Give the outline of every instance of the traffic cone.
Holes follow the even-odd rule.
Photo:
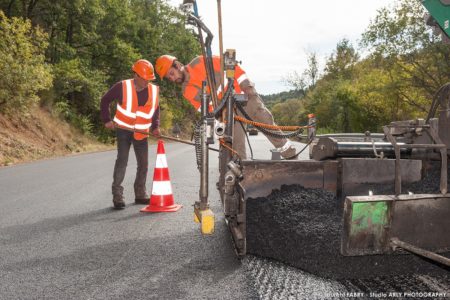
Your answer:
[[[174,200],[172,190],[169,174],[168,166],[165,153],[164,144],[163,140],[159,140],[158,144],[156,162],[153,179],[152,188],[152,193],[150,198],[150,202],[148,206],[140,210],[142,212],[174,212],[180,209],[183,205],[174,204]]]

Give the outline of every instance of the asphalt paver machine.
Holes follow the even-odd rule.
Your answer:
[[[257,199],[261,203],[275,191],[285,186],[300,186],[305,190],[322,190],[336,195],[336,204],[342,226],[340,234],[340,254],[344,256],[360,256],[378,254],[391,254],[399,248],[450,267],[450,259],[444,255],[437,254],[450,251],[450,195],[448,191],[448,157],[450,145],[450,84],[445,85],[437,92],[427,117],[423,119],[393,122],[383,127],[383,132],[379,134],[341,134],[316,136],[314,130],[316,125],[314,120],[308,124],[294,128],[291,137],[300,138],[309,146],[310,160],[241,160],[233,149],[233,122],[250,123],[267,135],[273,133],[263,125],[255,122],[247,116],[240,118],[235,114],[237,110],[243,112],[247,100],[233,91],[234,68],[237,64],[236,53],[232,48],[224,52],[222,66],[227,88],[220,99],[213,93],[208,94],[205,90],[216,91],[219,85],[214,76],[210,47],[212,35],[199,17],[195,1],[184,1],[185,7],[190,6],[189,21],[198,28],[198,32],[206,62],[207,81],[205,81],[201,110],[202,117],[195,130],[197,161],[201,176],[199,199],[194,206],[195,218],[201,225],[202,234],[211,234],[214,230],[214,215],[208,206],[208,146],[218,139],[220,144],[219,157],[219,169],[220,177],[217,181],[226,221],[230,229],[237,255],[244,256],[248,251],[247,247],[249,220],[253,220],[247,204],[250,199]],[[423,4],[434,18],[431,22],[445,34],[449,33],[450,0],[424,0]],[[427,189],[423,183],[425,177],[438,182],[434,190]],[[208,106],[212,102],[215,111],[209,112]],[[308,134],[300,135],[303,129],[308,129]],[[289,218],[288,212],[278,218]]]

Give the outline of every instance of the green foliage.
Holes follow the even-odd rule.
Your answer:
[[[281,103],[279,103],[274,105],[272,109],[272,113],[278,125],[299,125],[301,122],[303,126],[305,120],[304,115],[304,111],[303,102],[298,99],[290,99],[286,101]]]
[[[66,98],[69,102],[73,109],[80,113],[87,115],[98,112],[99,101],[102,95],[108,86],[104,84],[107,76],[98,70],[89,67],[88,63],[78,58],[68,60],[62,60],[58,63],[54,65],[54,85],[53,87],[58,98],[62,99]]]
[[[168,108],[168,104],[166,103],[160,103],[161,116],[160,119],[160,127],[165,129],[169,129],[172,127],[173,119],[173,113]]]
[[[287,100],[292,99],[299,99],[303,97],[305,92],[301,90],[297,90],[293,89],[295,90],[285,91],[280,93],[267,95],[260,95],[263,100],[265,104],[268,108],[271,108],[276,104],[284,102]]]
[[[92,134],[94,127],[91,120],[87,116],[75,113],[68,103],[69,102],[63,101],[58,101],[55,105],[53,111],[54,114],[60,117],[60,118],[69,122],[83,133],[83,134],[88,135]]]
[[[432,35],[431,30],[426,27],[423,17],[425,11],[419,0],[399,0],[395,6],[380,10],[377,16],[363,35],[362,45],[373,52],[373,56],[385,70],[392,70],[391,83],[398,89],[400,101],[405,101],[423,111],[428,110],[428,103],[421,102],[419,98],[431,98],[437,89],[450,80],[450,47],[441,43],[439,38]],[[417,99],[418,93],[423,95]]]
[[[298,106],[299,112],[314,112],[317,116],[319,132],[362,132],[367,130],[380,132],[382,126],[394,120],[404,120],[427,116],[432,97],[438,88],[450,80],[450,47],[441,43],[439,38],[432,35],[430,29],[426,27],[423,17],[425,11],[420,2],[415,0],[399,0],[394,4],[380,10],[363,35],[361,45],[370,52],[363,60],[349,41],[344,39],[338,43],[333,53],[328,57],[323,74],[313,88],[306,89],[303,107]],[[274,105],[276,118],[294,125],[298,120],[298,114],[289,111],[288,107],[276,107],[283,104]],[[305,80],[300,75],[296,80]]]
[[[293,87],[297,91],[301,91],[305,92],[308,89],[312,89],[314,88],[319,77],[319,68],[317,54],[318,53],[312,52],[307,54],[307,67],[301,75],[295,71],[287,76],[284,80],[288,85]]]
[[[351,132],[359,129],[356,116],[361,115],[360,108],[357,104],[357,95],[354,88],[355,66],[358,60],[358,55],[348,40],[344,39],[338,43],[335,50],[327,60],[325,70],[325,74],[322,79],[318,81],[314,89],[307,94],[307,110],[315,113],[320,121],[318,121],[319,126],[345,132]]]
[[[36,104],[39,100],[37,92],[49,88],[52,82],[52,77],[50,72],[50,68],[45,62],[44,52],[47,46],[47,35],[38,27],[33,28],[30,22],[17,18],[7,18],[1,10],[0,12],[0,112],[7,113],[27,113],[35,102]]]
[[[359,55],[347,39],[342,39],[344,40],[339,41],[337,45],[335,50],[328,59],[326,63],[325,72],[327,77],[336,80],[348,80],[352,78],[353,74],[353,66],[357,63],[359,59]]]
[[[110,131],[105,131],[100,119],[99,104],[101,98],[108,88],[118,81],[132,77],[131,65],[139,58],[147,59],[152,62],[160,55],[168,53],[176,56],[182,61],[188,61],[200,53],[200,47],[191,29],[185,27],[185,17],[163,0],[90,0],[56,1],[47,0],[33,1],[20,1],[0,0],[0,8],[8,15],[30,20],[26,22],[31,30],[31,24],[40,26],[39,34],[46,33],[48,45],[44,58],[45,45],[41,46],[41,38],[34,39],[34,45],[39,46],[41,50],[33,59],[45,61],[51,64],[54,83],[49,92],[43,94],[47,98],[42,100],[42,104],[49,105],[55,103],[57,110],[66,105],[70,115],[65,118],[87,132],[92,132],[104,140],[109,140]],[[172,126],[171,122],[177,122],[181,124],[191,124],[195,116],[187,101],[183,100],[179,87],[172,84],[156,82],[161,85],[161,102],[165,108],[161,115],[161,120],[168,129]],[[35,83],[27,98],[38,102],[36,94],[42,84]],[[42,74],[34,77],[42,81],[47,77]],[[2,38],[0,45],[6,40]],[[50,68],[47,67],[48,78]]]

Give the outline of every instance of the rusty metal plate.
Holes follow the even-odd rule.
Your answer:
[[[448,230],[450,223],[450,194],[443,195],[439,194],[420,194],[416,195],[401,195],[397,197],[388,195],[347,197],[345,201],[343,222],[343,230],[341,242],[341,254],[348,256],[388,253],[392,252],[389,242],[390,238],[394,237],[418,247],[436,252],[444,252],[450,250],[450,237]]]
[[[348,196],[360,196],[369,195],[368,188],[369,184],[390,184],[394,185],[395,178],[395,160],[393,159],[356,158],[344,158],[339,159],[341,167],[341,175],[339,176],[338,193],[339,199],[344,199]],[[402,183],[409,183],[421,181],[422,160],[401,159],[400,162]],[[391,193],[395,193],[393,189]]]
[[[274,189],[278,189],[283,185],[293,185],[291,184],[301,185],[306,188],[320,188],[335,193],[337,184],[337,171],[338,163],[335,161],[294,161],[290,160],[286,161],[267,161],[260,160],[256,161],[243,161],[242,163],[244,180],[240,183],[245,192],[245,198],[267,197]]]
[[[445,251],[450,249],[450,236],[449,232],[450,226],[450,198],[441,196],[431,195],[424,195],[425,197],[421,200],[420,195],[416,195],[410,199],[406,198],[399,201],[395,201],[394,210],[391,227],[391,236],[396,237],[403,241],[424,249],[440,252]]]

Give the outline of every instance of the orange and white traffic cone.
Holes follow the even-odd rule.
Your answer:
[[[156,165],[154,171],[153,181],[152,186],[152,193],[150,198],[150,202],[148,206],[140,210],[142,212],[174,212],[180,209],[183,205],[175,204],[174,202],[167,161],[165,153],[164,144],[163,140],[159,140],[157,150]]]

